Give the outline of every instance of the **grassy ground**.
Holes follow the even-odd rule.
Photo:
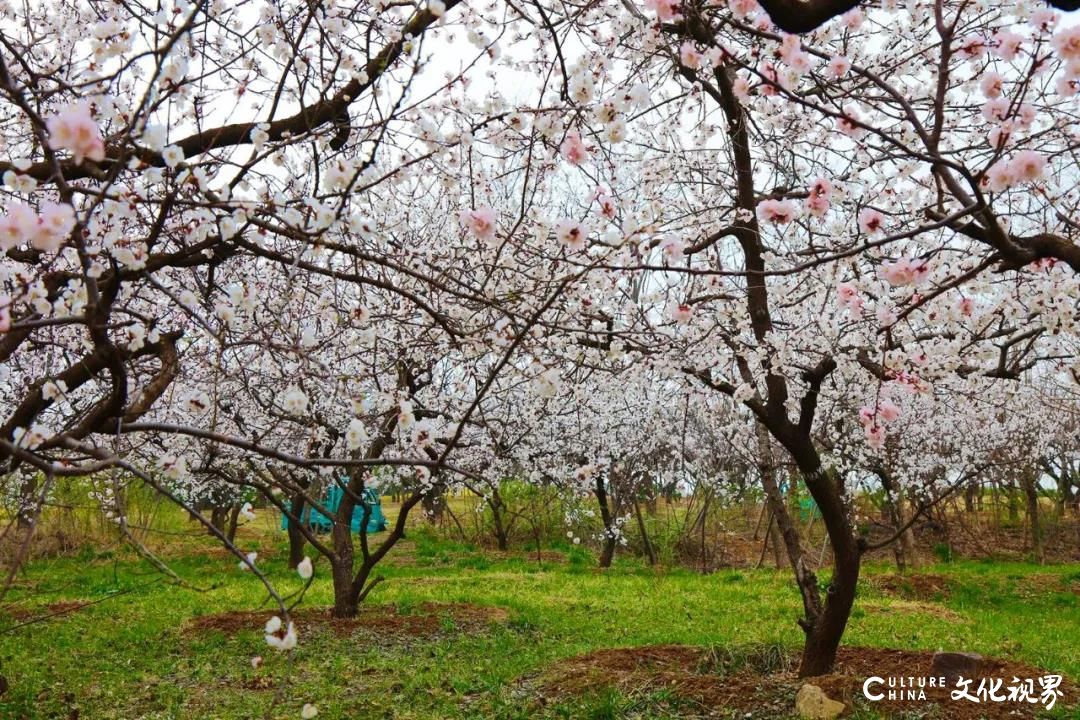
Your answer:
[[[721,572],[705,576],[682,570],[654,571],[633,560],[621,560],[609,572],[596,572],[592,557],[579,547],[562,548],[565,561],[540,564],[526,557],[496,557],[416,531],[391,557],[370,603],[392,604],[407,614],[425,601],[464,602],[506,609],[509,619],[478,631],[460,632],[446,619],[438,635],[405,639],[300,629],[301,644],[289,659],[267,648],[258,625],[236,634],[192,630],[191,619],[224,611],[265,609],[262,586],[203,538],[177,538],[168,551],[171,568],[198,589],[171,586],[146,562],[121,549],[35,562],[21,575],[7,616],[0,614],[0,660],[11,687],[0,699],[0,718],[180,719],[265,717],[298,719],[303,702],[317,703],[320,718],[453,718],[666,717],[678,714],[663,696],[605,693],[539,705],[521,679],[537,676],[563,659],[600,648],[665,643],[736,645],[757,642],[796,646],[798,597],[789,573],[770,570]],[[948,577],[947,591],[919,591],[917,582],[886,591],[872,581],[887,567],[869,567],[845,641],[852,644],[911,649],[955,649],[1008,657],[1080,679],[1080,565],[1039,567],[1025,564],[953,563],[918,571]],[[284,591],[297,590],[301,581],[284,566],[285,545],[266,519],[262,528],[244,528],[243,545],[260,551],[259,563]],[[95,603],[44,622],[14,627],[68,600]],[[305,605],[330,603],[330,584],[323,563]],[[267,661],[255,671],[249,661],[257,653]]]

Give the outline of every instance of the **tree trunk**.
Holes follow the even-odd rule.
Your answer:
[[[840,549],[833,547],[834,561],[834,574],[827,593],[823,613],[806,629],[806,637],[798,675],[803,678],[830,673],[835,663],[836,654],[853,606],[860,567],[860,554],[852,538],[851,544]]]
[[[424,495],[422,501],[422,505],[425,517],[434,524],[439,524],[442,520],[446,501],[444,492],[437,492],[434,488]]]
[[[289,519],[287,531],[289,543],[289,552],[288,565],[289,569],[296,569],[305,556],[306,539],[300,528],[300,522],[302,521],[306,500],[304,493],[298,491],[290,500],[290,514],[294,515],[297,520]]]
[[[599,567],[607,569],[611,566],[615,552],[616,536],[612,512],[609,506],[609,498],[603,478],[598,475],[593,492],[599,504],[600,513],[604,528],[601,554],[599,560]]]
[[[358,603],[353,596],[353,558],[350,547],[350,552],[347,557],[341,557],[331,562],[331,566],[334,595],[334,603],[331,615],[336,618],[351,618],[356,616],[358,612]]]
[[[1028,520],[1033,551],[1038,562],[1041,564],[1045,561],[1043,537],[1039,514],[1039,501],[1035,470],[1025,468],[1020,475],[1020,483],[1026,498]]]
[[[649,561],[650,566],[654,566],[658,563],[655,551],[650,541],[644,521],[640,505],[636,497],[634,499],[634,507],[643,544],[646,555]]]
[[[37,473],[29,473],[26,477],[19,490],[19,503],[17,513],[17,528],[21,531],[29,530],[33,526],[34,506],[36,502],[37,484]]]
[[[768,537],[767,542],[771,543],[774,560],[774,564],[777,569],[783,567],[786,561],[783,545],[782,534],[774,517],[770,517],[770,522],[768,530]]]
[[[508,532],[504,520],[503,513],[504,503],[497,489],[493,488],[491,497],[488,502],[492,512],[493,520],[493,527],[498,549],[503,552],[508,550]]]
[[[796,578],[803,600],[806,617],[800,621],[806,638],[798,674],[801,678],[829,673],[835,663],[836,654],[853,606],[861,564],[863,545],[856,539],[847,508],[845,486],[836,472],[825,469],[810,438],[788,426],[779,435],[803,474],[804,481],[821,514],[833,555],[833,574],[823,602],[816,578],[801,559],[795,564]]]
[[[895,533],[905,526],[906,520],[904,509],[904,494],[897,485],[891,473],[884,469],[879,467],[877,473],[882,482],[885,495],[884,505],[887,517]],[[898,571],[903,573],[909,565],[913,565],[914,551],[913,535],[909,527],[900,536],[897,541],[892,544],[892,548]]]
[[[1014,525],[1019,523],[1019,494],[1014,485],[1011,483],[1006,487],[1008,516],[1009,521]]]
[[[227,539],[231,543],[235,541],[238,524],[238,520],[241,507],[241,503],[234,503],[229,511],[228,523],[226,535]]]
[[[226,523],[228,508],[215,504],[211,509],[211,524],[220,534],[225,534],[226,528]],[[208,533],[216,537],[216,534],[208,529]]]

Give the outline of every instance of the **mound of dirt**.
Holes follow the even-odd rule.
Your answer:
[[[888,594],[897,596],[907,599],[924,601],[945,599],[949,597],[950,591],[950,581],[946,576],[931,574],[916,573],[904,575],[875,575],[868,578],[869,585]]]
[[[633,648],[606,649],[565,660],[540,676],[523,680],[520,684],[542,704],[585,695],[608,686],[632,696],[665,691],[704,716],[728,716],[732,713],[757,718],[788,718],[794,716],[795,694],[806,681],[822,688],[829,697],[844,702],[850,713],[856,706],[873,710],[885,717],[927,717],[963,720],[1036,717],[1043,705],[1011,702],[977,703],[966,700],[951,700],[951,689],[924,688],[925,699],[868,701],[861,693],[863,681],[870,676],[904,678],[932,677],[932,652],[858,647],[841,647],[834,673],[806,680],[796,677],[797,657],[772,645],[738,651],[671,645]],[[1014,677],[1036,679],[1049,674],[1036,668],[1008,660],[984,659],[982,670],[969,689],[973,694],[982,677],[1003,679],[1006,689]],[[1064,678],[1061,688],[1064,694],[1054,707],[1075,707],[1080,699],[1076,685]]]
[[[299,633],[313,629],[326,630],[340,636],[349,636],[358,631],[369,633],[377,639],[397,640],[431,637],[451,629],[462,631],[479,631],[491,624],[505,622],[509,614],[501,608],[460,603],[428,603],[418,606],[414,612],[402,613],[393,605],[363,605],[355,618],[333,618],[329,608],[301,608],[291,614]],[[268,619],[275,614],[272,610],[259,611],[239,611],[196,617],[189,621],[188,627],[197,633],[217,631],[232,635],[245,631],[260,631]]]

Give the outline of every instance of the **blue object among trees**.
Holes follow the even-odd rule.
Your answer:
[[[351,529],[353,533],[359,533],[365,512],[365,506],[370,509],[366,532],[373,533],[386,530],[387,522],[381,508],[381,498],[373,488],[366,488],[362,496],[363,504],[356,504],[351,521]],[[300,520],[315,532],[330,532],[333,524],[332,519],[318,510],[305,504]],[[340,486],[333,484],[327,491],[322,501],[322,505],[328,512],[336,514],[345,493]],[[283,530],[288,528],[289,517],[283,514],[281,526]]]

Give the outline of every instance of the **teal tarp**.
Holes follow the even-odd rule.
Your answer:
[[[381,500],[378,494],[374,489],[368,488],[362,493],[363,505],[358,503],[354,509],[351,524],[352,532],[359,533],[365,510],[364,504],[371,510],[367,525],[367,534],[386,530],[387,524],[381,509]],[[328,532],[333,528],[331,519],[318,510],[305,505],[301,519],[308,527],[318,532]],[[322,505],[328,512],[336,514],[341,503],[344,493],[343,489],[335,484],[328,489],[322,501]],[[282,529],[287,529],[289,520],[283,513],[281,525]]]

